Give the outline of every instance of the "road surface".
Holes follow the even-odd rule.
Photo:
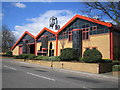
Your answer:
[[[15,61],[14,59],[10,58],[3,58],[2,61],[2,88],[81,88],[85,90],[95,90],[95,88],[116,88],[116,90],[118,90],[118,81],[116,80],[112,80],[103,78],[99,78],[92,76],[83,75],[78,73],[75,73],[57,69],[53,69],[39,65],[35,64],[28,63],[19,61]]]

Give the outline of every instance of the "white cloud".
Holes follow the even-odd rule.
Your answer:
[[[2,13],[0,13],[0,17],[4,16],[4,14]]]
[[[21,8],[26,8],[26,5],[22,3],[18,2],[16,3],[12,3],[13,6]]]
[[[1,21],[4,15],[3,13],[0,13],[0,21]]]
[[[58,18],[58,22],[61,28],[67,21],[68,23],[68,19],[69,20],[75,15],[72,11],[66,10],[52,10],[45,12],[45,13],[40,15],[39,17],[33,18],[27,18],[26,20],[31,22],[31,23],[23,25],[24,26],[16,25],[15,28],[16,31],[14,31],[15,33],[15,35],[18,39],[19,37],[17,36],[21,36],[21,35],[24,31],[28,31],[34,35],[36,36],[41,30],[45,27],[49,28],[49,21],[50,17],[54,16]]]

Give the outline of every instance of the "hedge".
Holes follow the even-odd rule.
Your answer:
[[[60,61],[60,56],[53,56],[49,57],[49,60],[52,61]]]
[[[6,54],[7,55],[12,55],[12,52],[11,51],[7,51]]]
[[[30,59],[31,60],[36,58],[35,54],[29,54],[27,59]]]
[[[38,56],[34,59],[39,60],[49,60],[49,56]]]
[[[21,54],[17,56],[14,57],[17,59],[35,59],[36,56],[33,54]]]
[[[49,61],[60,61],[60,57],[58,56],[50,56],[52,57],[46,56],[38,56],[34,59],[38,60],[42,60]]]

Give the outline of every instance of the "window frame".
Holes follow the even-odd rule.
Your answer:
[[[68,31],[68,41],[71,42],[72,40],[72,31]]]
[[[90,31],[90,27],[87,28],[84,28],[82,29],[82,40],[88,40],[89,39],[90,33],[89,31]],[[85,35],[83,36],[83,34]],[[83,31],[83,30],[85,30]],[[87,33],[88,33],[88,34]],[[88,35],[88,36],[87,35]]]
[[[94,31],[98,29],[98,27],[96,26],[92,26],[92,31]]]
[[[63,36],[67,35],[67,32],[63,32],[62,35]]]

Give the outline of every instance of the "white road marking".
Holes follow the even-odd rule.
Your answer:
[[[89,90],[93,90],[92,89],[85,87],[82,88]]]
[[[16,68],[10,67],[6,65],[4,65],[4,67],[14,70],[16,70]]]
[[[19,62],[18,60],[18,63],[26,64],[30,64],[29,63],[23,62]]]
[[[55,81],[55,79],[47,78],[49,77],[42,76],[35,74],[28,72],[26,73],[37,77],[38,77],[46,79],[53,81]]]

